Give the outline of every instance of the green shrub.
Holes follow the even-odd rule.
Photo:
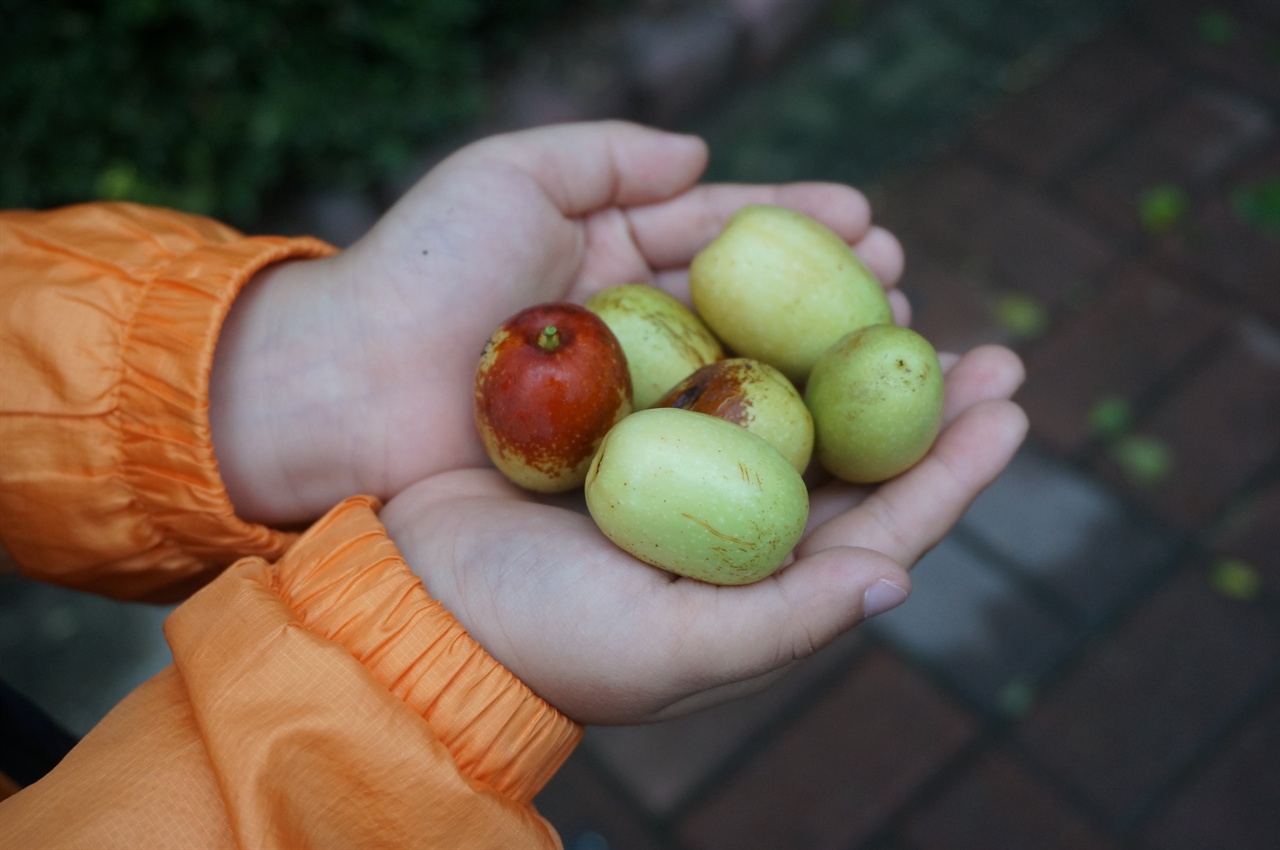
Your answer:
[[[0,57],[0,205],[43,207],[95,198],[122,198],[167,205],[241,222],[253,219],[271,193],[298,184],[366,188],[396,174],[425,146],[475,116],[482,107],[484,73],[518,44],[525,33],[576,3],[572,0],[119,0],[1,1]]]

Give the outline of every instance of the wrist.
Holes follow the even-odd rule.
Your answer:
[[[225,489],[239,517],[267,524],[287,524],[315,518],[352,490],[340,466],[327,461],[340,455],[342,393],[335,370],[336,328],[331,258],[290,260],[265,267],[243,288],[227,314],[215,349],[209,384],[209,421],[214,449]]]

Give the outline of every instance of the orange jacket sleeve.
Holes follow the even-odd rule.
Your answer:
[[[238,554],[247,554],[175,611],[165,625],[175,662],[124,700],[45,778],[0,803],[0,846],[235,846],[556,847],[559,841],[530,801],[579,740],[581,731],[500,666],[428,595],[382,530],[372,499],[349,498],[297,539],[236,519],[218,479],[205,414],[208,372],[218,328],[237,289],[266,263],[331,251],[316,241],[248,238],[204,219],[126,205],[89,205],[49,213],[0,213],[0,349],[5,371],[0,399],[0,535],[25,574],[124,596],[163,596],[204,579]]]

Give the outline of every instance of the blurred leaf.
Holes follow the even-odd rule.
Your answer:
[[[1234,41],[1237,34],[1237,24],[1235,18],[1229,14],[1219,9],[1209,9],[1200,14],[1196,22],[1196,27],[1199,38],[1206,44],[1216,47],[1224,46]]]
[[[1245,222],[1265,230],[1280,232],[1280,174],[1266,178],[1252,185],[1239,187],[1230,194],[1230,203],[1237,216]]]
[[[1138,209],[1139,217],[1143,227],[1150,233],[1157,234],[1168,232],[1183,222],[1190,208],[1190,200],[1184,189],[1174,185],[1160,185],[1149,189],[1139,198]]]
[[[1175,459],[1172,451],[1164,441],[1152,436],[1140,435],[1128,435],[1121,438],[1111,446],[1110,455],[1126,478],[1137,487],[1149,489],[1166,481],[1172,473],[1175,465]]]
[[[1262,581],[1255,568],[1246,561],[1232,558],[1220,558],[1211,565],[1209,573],[1209,581],[1214,590],[1223,596],[1237,601],[1248,602],[1256,600],[1261,593]]]
[[[1117,437],[1129,428],[1133,419],[1133,412],[1130,403],[1121,396],[1109,395],[1098,399],[1089,414],[1089,420],[1093,433],[1105,439],[1111,439]]]
[[[1048,317],[1045,310],[1037,300],[1028,295],[1020,293],[1004,293],[997,297],[994,306],[994,317],[999,324],[1018,338],[1025,339],[1035,338],[1042,335],[1048,324]]]

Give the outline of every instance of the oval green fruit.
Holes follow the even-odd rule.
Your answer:
[[[635,410],[649,407],[678,382],[702,366],[724,358],[726,354],[718,339],[695,313],[673,296],[653,286],[632,283],[613,287],[599,292],[586,301],[584,306],[596,313],[611,329],[623,348],[631,375]]]
[[[765,439],[803,475],[812,456],[814,433],[813,421],[800,393],[782,373],[766,363],[746,358],[728,358],[702,367],[679,383],[652,406],[678,408],[713,415],[739,425]]]
[[[721,234],[696,256],[690,268],[691,296],[696,311],[719,338],[739,355],[770,363],[798,385],[803,385],[819,356],[844,335],[862,326],[892,322],[892,311],[882,286],[839,235],[811,217],[778,206],[756,205],[741,208],[729,220]]]
[[[800,474],[768,442],[737,425],[709,415],[675,408],[656,408],[632,414],[611,428],[590,466],[585,486],[586,503],[593,519],[608,538],[636,558],[680,575],[720,585],[739,585],[758,581],[777,571],[801,537],[808,515],[808,493]]]
[[[943,399],[943,375],[937,354],[929,342],[911,329],[887,324],[863,328],[842,338],[819,359],[812,372],[804,396],[815,423],[815,454],[826,469],[839,478],[856,483],[872,483],[886,480],[910,468],[926,454],[940,430]]]

